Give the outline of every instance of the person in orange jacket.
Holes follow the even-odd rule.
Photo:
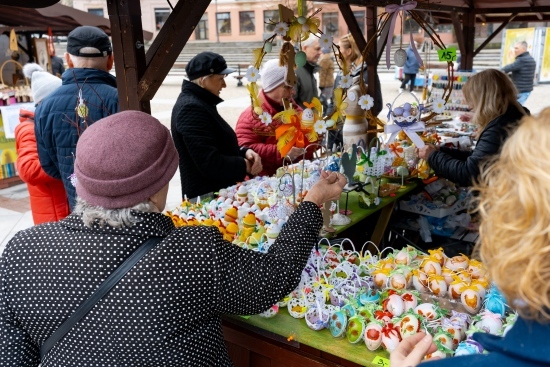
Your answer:
[[[34,124],[34,108],[20,108],[20,122],[15,130],[16,146],[18,156],[16,166],[19,176],[27,185],[30,197],[30,202],[34,225],[47,222],[54,222],[64,218],[69,214],[69,207],[66,193],[62,181],[49,176],[41,167],[38,155]],[[23,71],[26,77],[31,79],[32,96],[36,105],[40,103],[45,97],[61,85],[61,80],[45,71],[38,65],[33,63],[29,63],[24,66]]]

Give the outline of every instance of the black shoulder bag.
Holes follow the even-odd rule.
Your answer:
[[[79,306],[76,310],[43,344],[40,349],[41,361],[55,345],[59,341],[73,328],[75,324],[83,318],[96,304],[100,300],[127,274],[141,258],[157,245],[164,237],[152,237],[147,240],[114,271],[84,303]]]

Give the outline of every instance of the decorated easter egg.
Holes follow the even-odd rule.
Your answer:
[[[375,315],[374,315],[376,320],[379,320],[385,323],[388,323],[392,321],[393,315],[388,311],[383,311],[377,310],[379,311],[375,311]]]
[[[393,289],[397,289],[398,290],[406,288],[407,282],[406,276],[400,273],[395,273],[390,276],[390,284]]]
[[[413,313],[408,313],[410,314],[405,314],[399,323],[399,328],[400,334],[402,339],[404,339],[415,334],[419,332],[421,325],[420,321],[417,315]]]
[[[439,318],[438,312],[435,305],[430,303],[422,303],[417,306],[414,310],[414,312],[427,319],[431,321]]]
[[[395,350],[401,341],[401,336],[400,336],[398,328],[391,323],[387,323],[382,329],[382,342],[381,344],[384,349],[391,353],[394,349]]]
[[[413,293],[409,292],[406,292],[400,295],[403,301],[405,311],[409,311],[410,309],[414,309],[413,310],[417,307],[418,303],[418,299]]]
[[[302,122],[305,123],[313,123],[315,118],[314,114],[312,109],[308,108],[307,108],[303,110],[302,115]]]
[[[390,312],[391,312],[393,316],[397,317],[404,313],[405,308],[404,307],[404,303],[402,299],[399,295],[395,294],[388,296],[388,300],[386,304],[386,309]]]
[[[484,349],[478,342],[472,339],[467,339],[467,340],[460,342],[455,352],[454,356],[459,356],[470,355],[479,354],[483,353]]]
[[[404,111],[411,111],[411,107],[412,107],[410,103],[409,102],[405,102],[407,103],[404,103],[403,107]]]
[[[487,310],[484,310],[481,316],[481,320],[476,323],[475,326],[480,329],[490,334],[497,335],[502,327],[503,323],[499,315]]]
[[[464,255],[459,255],[449,258],[447,258],[445,262],[445,266],[453,271],[456,271],[466,269],[467,271],[469,264],[469,259]]]
[[[360,295],[359,300],[363,305],[370,303],[378,302],[380,298],[380,293],[376,290],[372,290],[368,291]]]
[[[407,59],[407,55],[406,51],[400,48],[401,49],[396,50],[396,51],[394,55],[394,62],[396,66],[400,67],[404,66],[405,63]]]
[[[467,288],[462,292],[460,300],[466,311],[472,314],[477,313],[481,307],[481,298],[477,292],[471,288]]]
[[[302,298],[291,298],[288,303],[287,306],[288,311],[291,316],[295,318],[304,318],[306,313],[307,309],[305,302]]]
[[[434,342],[435,341],[439,341],[445,348],[452,350],[454,350],[454,346],[453,339],[452,335],[451,335],[445,331],[440,329],[440,331],[436,333],[433,337]]]
[[[428,258],[423,262],[422,267],[423,272],[427,274],[428,276],[433,275],[440,275],[442,270],[440,265],[439,262],[434,259]]]
[[[374,321],[368,324],[365,328],[364,337],[365,345],[369,350],[374,351],[380,347],[382,340],[382,324],[378,322]]]
[[[346,332],[346,337],[349,342],[354,344],[362,340],[365,330],[365,323],[363,318],[359,316],[354,316],[349,318],[347,327]]]
[[[412,279],[412,283],[415,289],[420,292],[424,292],[428,291],[427,284],[428,286],[428,278],[427,274],[418,270],[414,270],[413,272]]]
[[[409,170],[406,167],[402,166],[398,166],[396,170],[397,175],[401,177],[408,177],[410,173],[409,174]]]
[[[264,52],[268,53],[272,51],[272,43],[270,42],[266,42],[264,45],[263,50],[264,48]]]
[[[432,353],[427,354],[424,359],[426,360],[439,359],[443,359],[447,358],[447,353],[444,352],[440,350],[437,350]]]
[[[302,25],[306,23],[307,22],[307,18],[303,16],[299,16],[297,19],[298,23]]]
[[[305,65],[306,61],[306,56],[305,52],[301,51],[300,51],[296,53],[295,58],[295,63],[298,67],[302,67]]]
[[[330,316],[328,328],[334,337],[341,337],[345,333],[347,325],[348,318],[345,312],[341,311],[336,311]]]
[[[411,116],[410,111],[405,110],[402,115],[403,117],[407,117]]]
[[[326,127],[329,128],[333,127],[335,125],[335,121],[331,119],[328,119],[325,123]]]
[[[396,116],[402,116],[404,111],[403,107],[397,107],[393,109],[393,114]]]
[[[439,276],[435,275],[431,277],[430,276],[429,284],[429,288],[432,292],[435,295],[439,297],[444,297],[447,292],[447,284],[445,281],[443,276]]]

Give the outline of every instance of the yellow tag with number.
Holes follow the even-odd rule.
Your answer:
[[[377,366],[384,367],[390,367],[390,361],[389,359],[378,356],[374,358],[375,359],[371,362]]]

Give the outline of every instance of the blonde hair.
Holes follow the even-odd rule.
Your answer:
[[[509,304],[517,309],[521,316],[541,322],[550,322],[550,184],[550,152],[542,147],[550,147],[550,108],[545,108],[538,117],[525,116],[516,130],[505,143],[498,159],[493,157],[493,163],[485,166],[482,171],[481,182],[476,188],[480,192],[478,210],[481,216],[480,237],[481,256],[488,268],[492,279],[506,297]]]
[[[463,93],[468,104],[474,108],[474,114],[473,121],[480,127],[479,134],[481,133],[488,123],[497,117],[504,114],[510,105],[516,106],[519,111],[524,111],[522,107],[517,101],[517,90],[510,78],[501,71],[494,69],[487,69],[471,77],[466,83],[463,88]]]
[[[350,34],[343,35],[340,39],[341,46],[345,48],[346,49],[351,49],[352,51],[350,58],[351,63],[353,63],[356,65],[360,64],[362,61],[362,55],[353,37],[350,32]]]

